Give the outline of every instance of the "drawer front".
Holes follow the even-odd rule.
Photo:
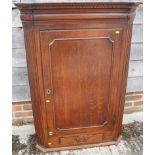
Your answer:
[[[80,145],[85,144],[98,143],[102,142],[102,139],[103,135],[101,134],[95,134],[89,135],[85,134],[83,135],[68,137],[64,137],[60,138],[60,145],[66,146],[67,145]]]

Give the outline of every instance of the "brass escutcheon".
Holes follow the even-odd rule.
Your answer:
[[[46,94],[51,94],[51,89],[46,89]]]

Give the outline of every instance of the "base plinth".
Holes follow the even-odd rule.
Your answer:
[[[98,147],[112,145],[118,145],[119,141],[120,142],[121,137],[120,135],[116,141],[115,141],[100,143],[93,144],[89,144],[74,146],[68,146],[64,147],[52,148],[46,148],[37,144],[36,147],[43,152],[46,152],[44,153],[49,152],[59,151],[70,150],[80,149],[87,148]]]

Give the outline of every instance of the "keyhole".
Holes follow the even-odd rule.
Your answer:
[[[47,89],[46,92],[47,94],[51,94],[51,90],[49,89]]]

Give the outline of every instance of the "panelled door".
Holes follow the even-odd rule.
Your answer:
[[[50,30],[40,31],[41,52],[42,56],[43,74],[44,88],[46,104],[47,124],[47,132],[51,131],[53,135],[66,134],[73,134],[94,132],[103,132],[108,133],[105,135],[112,135],[115,126],[115,122],[114,120],[118,103],[118,89],[121,81],[119,81],[119,66],[121,51],[120,49],[121,45],[121,38],[122,34],[121,29],[80,29],[78,30]]]

